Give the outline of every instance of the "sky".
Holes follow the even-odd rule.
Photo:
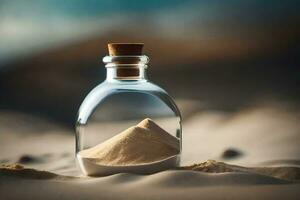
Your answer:
[[[212,31],[218,31],[223,24],[232,24],[235,26],[255,26],[272,24],[284,18],[293,17],[299,17],[298,11],[300,7],[298,1],[293,1],[267,0],[263,1],[257,0],[246,0],[242,1],[232,0],[225,1],[217,0],[153,0],[149,1],[129,0],[57,0],[1,0],[0,5],[0,63],[12,60],[17,57],[36,53],[40,51],[69,43],[89,37],[93,35],[100,35],[125,24],[130,24],[134,27],[143,26],[143,21],[147,21],[147,26],[153,26],[153,30],[163,37],[168,36],[180,37],[189,33],[197,33],[199,37],[206,33],[211,34]]]

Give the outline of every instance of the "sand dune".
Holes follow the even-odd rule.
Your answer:
[[[93,178],[85,177],[75,177],[63,176],[43,171],[19,167],[17,168],[0,168],[0,192],[4,199],[16,199],[20,197],[23,199],[80,199],[84,198],[93,199],[117,199],[126,197],[128,199],[141,199],[139,198],[154,199],[170,198],[175,199],[191,199],[204,197],[211,199],[241,199],[250,199],[254,197],[253,191],[255,194],[255,198],[272,199],[280,199],[284,196],[293,199],[300,195],[300,184],[293,184],[289,181],[253,173],[249,172],[218,172],[214,173],[191,171],[193,170],[170,170],[150,175],[119,174],[106,177]],[[232,167],[223,163],[214,163],[219,166]],[[289,172],[288,167],[283,170]],[[37,192],[32,188],[38,188]],[[128,192],[134,190],[134,193]]]
[[[235,165],[231,165],[221,162],[210,160],[205,162],[188,166],[183,166],[176,169],[164,171],[166,172],[167,172],[166,179],[158,184],[163,184],[169,181],[174,182],[174,185],[183,185],[190,181],[196,185],[200,184],[209,185],[210,183],[217,184],[219,180],[231,184],[256,184],[260,183],[265,184],[290,183],[297,183],[300,179],[300,167],[265,167],[249,168]],[[27,168],[19,164],[14,164],[10,165],[2,165],[0,168],[0,175],[8,178],[29,179],[53,179],[57,180],[58,179],[62,180],[88,179],[88,177],[78,176],[67,176],[61,175],[47,171],[42,171],[31,168]],[[121,176],[132,176],[130,175],[141,177],[165,177],[157,174],[164,174],[164,172],[160,172],[149,176],[136,175],[123,173]],[[197,177],[199,172],[203,178],[206,177],[207,181],[193,182],[195,174]],[[231,179],[227,179],[226,176],[235,177],[233,183]],[[243,178],[238,176],[244,176],[249,178]],[[140,178],[133,178],[134,181]],[[214,179],[218,180],[216,183]],[[174,174],[171,176],[168,174]],[[225,175],[223,177],[219,175]],[[212,178],[214,180],[208,180]],[[154,182],[156,181],[151,178]],[[255,180],[255,182],[251,181]]]
[[[214,112],[191,113],[189,118],[183,124],[184,129],[183,142],[183,154],[182,167],[178,169],[165,171],[149,175],[119,174],[103,177],[83,177],[76,168],[74,157],[74,136],[71,131],[48,121],[22,114],[5,112],[0,115],[1,148],[0,163],[5,164],[19,162],[23,165],[8,166],[0,168],[0,189],[1,199],[139,199],[252,199],[298,199],[300,192],[299,176],[300,172],[299,141],[299,115],[297,111],[269,104],[269,107],[258,106],[230,114]],[[232,153],[223,158],[225,149],[231,149]],[[208,161],[202,162],[208,159],[215,159],[223,162]]]
[[[245,173],[256,174],[272,177],[284,180],[296,181],[300,181],[300,166],[296,167],[244,167],[236,165],[233,165],[227,164],[223,162],[217,162],[213,160],[209,160],[205,162],[188,166],[183,166],[182,169],[187,170],[191,170],[204,172],[213,173],[237,172],[241,172]],[[298,160],[294,163],[299,162]]]

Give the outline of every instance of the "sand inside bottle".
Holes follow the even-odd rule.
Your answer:
[[[80,151],[77,155],[79,159],[79,163],[84,170],[86,175],[107,175],[115,173],[126,172],[139,173],[144,174],[151,173],[178,166],[178,156],[180,152],[180,143],[178,139],[167,132],[150,119],[145,119],[135,126],[129,128],[102,143],[99,144],[91,148]]]

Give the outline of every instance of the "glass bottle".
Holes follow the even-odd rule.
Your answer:
[[[105,175],[122,172],[144,173],[137,168],[113,168],[114,166],[103,168],[92,169],[88,164],[84,163],[79,155],[81,151],[95,146],[111,138],[117,134],[131,126],[135,125],[146,118],[150,118],[162,128],[170,134],[179,140],[179,152],[172,166],[165,164],[161,166],[154,166],[152,170],[145,171],[146,173],[151,172],[160,171],[159,168],[169,168],[178,166],[180,162],[182,131],[181,124],[181,115],[176,105],[167,92],[147,79],[146,73],[147,65],[149,58],[140,52],[144,44],[136,43],[111,43],[109,46],[110,55],[103,58],[103,62],[106,64],[107,72],[106,80],[94,88],[86,97],[80,107],[76,127],[76,157],[82,172],[87,175]]]

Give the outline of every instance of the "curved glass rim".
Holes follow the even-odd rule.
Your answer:
[[[147,64],[149,61],[149,57],[145,55],[140,55],[142,56],[105,56],[102,61],[107,64],[108,63],[119,63],[126,64],[126,62],[130,63],[143,64]]]

